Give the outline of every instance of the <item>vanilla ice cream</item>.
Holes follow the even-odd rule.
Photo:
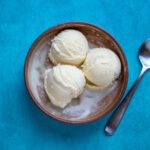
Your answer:
[[[51,102],[56,106],[63,108],[68,104],[70,103],[72,99],[78,97],[82,92],[84,88],[86,83],[84,75],[82,71],[76,67],[75,66],[67,65],[59,65],[47,70],[45,74],[44,85],[45,90]]]
[[[77,66],[81,64],[85,59],[88,49],[88,43],[86,37],[79,31],[71,29],[70,29],[60,32],[57,36],[56,35],[52,41],[52,44],[50,49],[49,56],[50,60],[55,64],[68,64],[77,65]]]
[[[91,87],[95,87],[102,88],[102,89],[108,86],[113,83],[113,81],[117,79],[119,77],[121,70],[121,64],[120,60],[116,54],[111,50],[106,48],[95,48],[91,50],[90,51],[87,55],[86,59],[83,65],[83,71],[87,80],[87,85]]]

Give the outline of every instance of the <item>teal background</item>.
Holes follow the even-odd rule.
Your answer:
[[[111,137],[106,136],[103,131],[103,128],[109,116],[109,115],[100,120],[88,124],[80,125],[71,125],[58,122],[48,117],[37,108],[28,94],[24,83],[23,70],[25,58],[29,48],[34,40],[45,30],[62,22],[75,21],[79,21],[88,22],[101,27],[106,30],[115,37],[122,47],[127,58],[129,66],[129,76],[128,89],[129,89],[139,74],[141,66],[137,58],[137,54],[139,46],[146,38],[150,37],[150,1],[148,0],[94,0],[37,0],[0,0],[0,150],[54,150],[137,150],[150,150],[150,141],[149,143],[150,132],[150,72],[147,72],[136,92],[120,126],[116,133]]]

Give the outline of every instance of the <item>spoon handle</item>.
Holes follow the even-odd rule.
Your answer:
[[[133,95],[144,73],[147,69],[148,68],[143,67],[141,72],[139,76],[131,88],[128,92],[124,99],[122,101],[119,105],[117,109],[114,112],[108,121],[104,129],[106,134],[108,135],[112,135],[116,130],[120,123],[120,121],[121,121],[126,110],[131,99],[131,98]]]

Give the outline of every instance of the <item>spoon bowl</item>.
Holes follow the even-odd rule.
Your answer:
[[[139,57],[141,64],[142,62],[143,67],[150,68],[150,39],[149,39],[145,41],[142,45],[139,50]]]

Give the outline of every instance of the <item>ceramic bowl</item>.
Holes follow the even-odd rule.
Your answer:
[[[118,104],[122,97],[125,91],[127,83],[128,77],[128,68],[126,59],[122,49],[114,38],[108,33],[99,27],[87,23],[77,22],[70,22],[68,23],[64,23],[51,28],[46,31],[39,36],[32,45],[27,55],[25,63],[24,72],[26,86],[29,93],[35,103],[38,107],[40,109],[46,114],[51,117],[62,122],[78,124],[79,123],[85,123],[93,121],[97,119],[101,118],[110,112]],[[75,29],[81,31],[86,37],[89,43],[89,47],[104,47],[109,48],[115,52],[118,56],[120,58],[122,67],[121,74],[119,78],[112,87],[107,88],[107,90],[92,90],[88,89],[79,97],[73,100],[66,108],[62,109],[58,108],[51,104],[51,103],[47,96],[43,87],[43,83],[44,75],[45,70],[52,67],[54,65],[50,61],[47,55],[51,45],[51,39],[61,31],[66,29]]]

